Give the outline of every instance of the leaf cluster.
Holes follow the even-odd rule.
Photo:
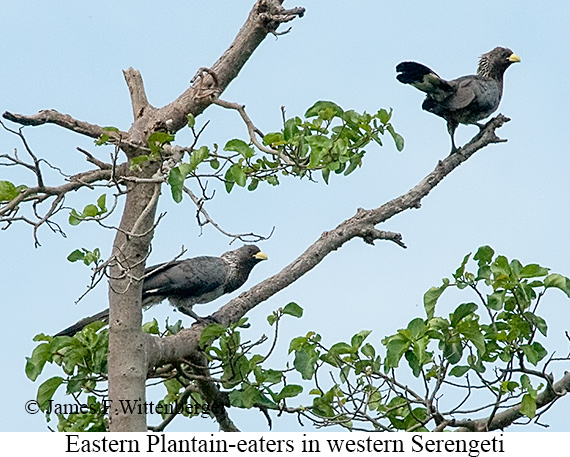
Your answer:
[[[256,408],[298,414],[320,426],[339,425],[352,430],[404,430],[427,431],[430,422],[441,423],[444,419],[469,418],[473,411],[491,410],[489,422],[499,408],[519,407],[521,413],[528,418],[539,416],[536,400],[543,389],[552,387],[552,376],[546,372],[552,353],[545,346],[548,324],[538,311],[541,298],[551,289],[559,289],[570,298],[570,280],[537,264],[526,264],[496,254],[489,246],[482,246],[473,256],[467,254],[451,278],[444,278],[440,286],[430,288],[424,295],[425,316],[412,319],[406,327],[382,339],[380,348],[374,347],[369,329],[358,332],[347,342],[338,342],[327,348],[318,333],[312,331],[291,341],[288,349],[294,360],[283,368],[268,367],[268,358],[275,346],[275,341],[267,355],[254,350],[268,339],[264,337],[255,342],[243,339],[242,332],[249,327],[246,317],[228,327],[216,323],[206,326],[201,335],[199,344],[208,361],[209,375],[227,397],[228,405],[247,409]],[[106,377],[106,329],[97,333],[103,323],[94,323],[72,338],[38,335],[39,345],[28,360],[26,371],[31,380],[36,380],[46,362],[59,364],[68,377],[51,377],[38,388],[38,401],[44,410],[60,384],[67,384],[67,394],[97,394],[96,383]],[[158,368],[154,376],[162,379],[167,393],[161,401],[164,405],[192,403],[207,410],[206,400],[195,386],[196,379],[193,363],[181,362],[181,365]],[[267,317],[277,336],[279,323],[285,315],[301,318],[304,310],[295,303],[290,303]],[[445,390],[464,391],[465,398],[456,406],[443,411],[436,400]],[[144,332],[165,336],[179,332],[182,326],[180,321],[160,332],[157,320],[143,325]],[[438,311],[450,305],[443,298],[452,289],[470,295],[467,300],[453,306],[447,314]],[[291,376],[315,384],[309,391],[310,403],[303,405],[299,396],[306,390],[300,382],[291,382]],[[473,409],[460,409],[476,389],[491,396],[486,400],[479,395]],[[61,428],[79,427],[77,417],[60,417]],[[419,388],[409,381],[401,382],[395,373],[403,371],[419,381]],[[200,408],[189,411],[181,410],[180,414],[190,417],[200,414]],[[96,414],[89,423],[97,428],[102,416]],[[330,371],[326,381],[318,380],[323,369]],[[467,268],[471,260],[477,264],[474,272]],[[294,398],[300,405],[289,405]]]
[[[14,199],[24,190],[28,188],[26,185],[21,185],[15,186],[12,182],[4,180],[0,180],[0,203],[8,202]]]
[[[303,389],[300,385],[287,383],[285,374],[287,370],[278,370],[262,367],[269,354],[264,356],[257,354],[250,355],[252,348],[263,342],[265,338],[254,344],[242,342],[240,328],[246,328],[247,318],[241,320],[227,328],[219,324],[209,324],[201,334],[200,343],[212,364],[210,369],[214,376],[217,371],[220,375],[219,379],[221,387],[227,391],[231,406],[250,409],[254,407],[278,410],[286,406],[286,400],[297,396],[302,393]],[[273,326],[277,326],[280,320],[286,315],[298,318],[302,316],[302,308],[295,303],[290,303],[283,308],[268,316],[268,322]]]
[[[184,162],[170,170],[168,180],[171,187],[173,199],[177,202],[181,201],[184,182],[187,177],[200,177],[206,174],[197,169],[203,163],[209,163],[211,170],[208,172],[224,182],[227,192],[231,192],[235,185],[246,188],[251,191],[256,190],[260,182],[265,182],[271,185],[279,185],[279,176],[312,177],[314,171],[320,171],[325,182],[329,183],[330,173],[349,175],[362,165],[362,161],[366,152],[365,148],[372,142],[382,145],[380,136],[388,132],[392,137],[398,150],[403,150],[404,140],[394,129],[390,121],[392,112],[381,109],[375,114],[359,113],[353,110],[344,111],[341,107],[331,101],[318,101],[306,111],[304,121],[298,116],[285,120],[282,130],[263,135],[262,145],[256,142],[235,138],[228,141],[220,152],[217,145],[212,148],[202,146],[189,152],[189,162]],[[189,117],[189,125],[193,130],[195,123],[194,117]]]
[[[538,337],[547,337],[547,323],[537,312],[540,299],[549,288],[558,288],[570,297],[570,280],[558,274],[549,274],[549,270],[537,264],[522,265],[517,259],[510,261],[505,256],[496,256],[490,247],[482,246],[473,257],[478,267],[475,273],[467,271],[466,267],[471,255],[465,256],[452,279],[444,278],[442,286],[430,288],[424,295],[425,318],[415,318],[404,328],[382,340],[386,355],[382,361],[370,344],[360,346],[369,332],[361,332],[353,337],[350,343],[336,343],[327,350],[319,350],[320,336],[312,334],[297,340],[295,350],[300,351],[302,360],[312,359],[310,365],[302,368],[307,377],[315,377],[320,361],[339,369],[339,382],[326,392],[322,392],[315,400],[319,407],[312,412],[351,429],[350,417],[361,417],[352,410],[350,415],[344,406],[347,401],[353,402],[359,396],[363,410],[376,411],[378,419],[387,419],[394,429],[422,431],[435,414],[434,396],[447,383],[465,390],[470,397],[474,379],[481,382],[480,388],[488,390],[494,399],[489,408],[504,406],[512,400],[520,401],[520,412],[529,418],[535,418],[537,393],[552,380],[546,373],[526,368],[530,365],[535,367],[550,354]],[[479,304],[469,301],[460,304],[446,316],[436,314],[437,305],[444,292],[452,288],[474,292]],[[403,361],[414,377],[422,378],[425,390],[420,394],[397,382],[394,371]],[[465,378],[468,382],[462,386],[456,385],[452,378]],[[369,419],[376,429],[382,429],[380,422]],[[319,389],[311,392],[319,395]],[[531,378],[538,378],[539,384]]]
[[[102,194],[97,200],[96,204],[90,204],[86,205],[80,214],[76,209],[72,209],[70,213],[68,221],[70,225],[75,226],[86,220],[91,220],[99,217],[103,215],[108,212],[106,205],[106,195]]]
[[[37,396],[38,407],[45,412],[49,421],[51,413],[55,412],[59,420],[59,431],[104,431],[107,420],[103,408],[97,398],[101,396],[101,392],[98,388],[98,383],[107,380],[108,329],[100,329],[106,324],[102,322],[95,322],[86,326],[83,330],[72,337],[66,336],[59,336],[55,337],[42,334],[37,335],[33,340],[41,343],[33,350],[31,357],[26,358],[26,376],[34,382],[42,372],[47,363],[54,364],[61,368],[66,377],[54,376],[46,380],[38,387]],[[61,385],[66,385],[65,394],[73,397],[79,408],[82,404],[79,399],[80,394],[89,394],[85,403],[88,407],[79,413],[71,413],[67,415],[51,410],[53,396]]]

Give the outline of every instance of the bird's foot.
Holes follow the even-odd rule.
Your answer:
[[[453,141],[452,144],[451,150],[449,155],[451,156],[452,155],[458,152],[462,148],[457,148],[455,144],[454,143]]]
[[[196,323],[202,324],[206,325],[215,323],[216,324],[220,324],[220,322],[214,317],[210,315],[210,316],[203,317],[195,316]]]
[[[191,308],[178,308],[180,312],[181,312],[186,315],[193,318],[197,323],[204,324],[206,325],[212,323],[220,323],[217,319],[211,316],[202,317],[197,315]]]

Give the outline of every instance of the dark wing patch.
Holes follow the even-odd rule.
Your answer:
[[[201,296],[216,289],[224,284],[228,276],[228,264],[218,257],[198,257],[191,259],[179,261],[169,264],[162,264],[146,269],[151,274],[145,280],[143,286],[143,299],[152,296],[182,296],[195,298],[198,303]]]

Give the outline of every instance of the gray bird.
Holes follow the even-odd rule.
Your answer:
[[[245,283],[254,266],[260,262],[267,259],[267,255],[260,251],[259,247],[252,245],[246,245],[238,249],[226,252],[219,257],[205,256],[165,263],[149,267],[145,271],[145,277],[143,282],[142,301],[143,308],[146,309],[166,299],[181,312],[199,321],[205,320],[191,311],[194,305],[207,303],[236,290]],[[54,336],[71,336],[83,329],[89,323],[101,320],[108,322],[109,314],[109,308],[99,313],[84,319]]]
[[[498,109],[503,91],[503,77],[506,70],[512,63],[520,62],[520,58],[508,48],[497,47],[480,57],[477,74],[465,76],[449,81],[444,80],[429,68],[416,62],[401,62],[396,68],[398,81],[413,86],[427,94],[422,106],[424,110],[431,112],[445,119],[452,144],[452,153],[457,150],[454,140],[454,133],[459,124],[474,124],[482,128],[477,122],[489,116]]]

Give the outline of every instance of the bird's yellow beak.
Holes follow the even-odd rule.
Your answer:
[[[521,60],[519,56],[513,53],[513,54],[510,55],[508,59],[511,63],[521,62]]]
[[[268,258],[268,257],[265,253],[261,252],[257,252],[253,257],[258,260],[267,260]]]

